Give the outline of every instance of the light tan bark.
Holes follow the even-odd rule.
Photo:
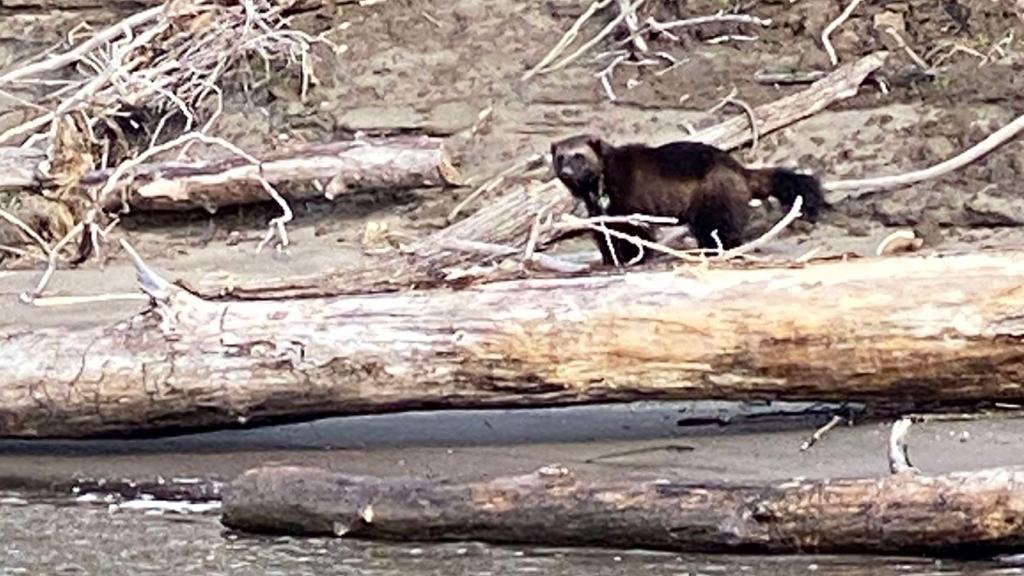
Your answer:
[[[1024,320],[1024,251],[937,257],[895,257],[815,264],[804,267],[627,273],[623,275],[512,281],[452,289],[420,290],[344,297],[234,302],[208,302],[145,275],[143,285],[163,300],[157,313],[107,328],[5,329],[0,339],[0,436],[75,436],[231,426],[239,424],[415,409],[537,406],[648,399],[760,399],[863,401],[879,410],[949,404],[1024,400]]]
[[[125,199],[132,210],[186,210],[204,208],[213,213],[220,207],[271,201],[259,178],[275,185],[290,184],[286,196],[293,198],[332,197],[359,190],[421,188],[457,183],[459,178],[440,139],[429,137],[392,137],[333,142],[325,144],[306,145],[257,155],[258,165],[234,155],[209,161],[148,163],[132,168],[116,179],[110,193],[100,200],[107,210],[118,210]],[[0,187],[43,187],[48,182],[38,169],[42,156],[36,152],[0,147]],[[113,174],[113,169],[92,171],[83,176],[79,185],[99,188],[104,187]]]

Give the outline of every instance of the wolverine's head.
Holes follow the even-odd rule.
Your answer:
[[[603,153],[606,145],[599,137],[585,134],[571,137],[551,144],[552,163],[556,175],[575,197],[599,207],[601,190],[600,182],[603,171]]]

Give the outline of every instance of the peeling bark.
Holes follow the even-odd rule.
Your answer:
[[[454,482],[422,479],[358,477],[314,468],[265,466],[245,473],[224,489],[222,522],[228,527],[248,531],[406,541],[443,541],[462,540],[554,546],[602,546],[655,549],[680,552],[843,553],[929,553],[945,556],[1010,551],[1024,546],[1024,470],[1013,468],[993,469],[934,476],[896,475],[885,478],[863,478],[755,484],[699,483],[664,479],[652,481],[582,480],[564,468],[550,466],[533,474],[475,482]]]
[[[803,267],[629,273],[621,275],[513,281],[473,286],[462,290],[435,289],[318,299],[212,302],[144,276],[143,287],[158,298],[157,310],[116,326],[0,330],[0,436],[51,437],[151,433],[428,408],[530,407],[650,399],[772,399],[865,402],[875,410],[926,409],[941,405],[1024,401],[1024,325],[1020,313],[1024,292],[1024,251],[935,257],[895,257],[814,264]]]

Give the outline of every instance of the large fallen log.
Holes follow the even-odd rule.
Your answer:
[[[296,146],[257,155],[258,163],[236,155],[205,161],[143,163],[116,174],[114,169],[97,170],[86,173],[79,182],[81,186],[105,189],[101,202],[108,211],[119,210],[125,201],[132,210],[188,210],[203,208],[211,212],[225,206],[271,201],[261,179],[273,184],[295,184],[286,191],[289,198],[300,199],[326,196],[330,198],[352,191],[384,189],[405,189],[456,184],[459,178],[439,138],[398,136],[387,138],[373,138]],[[48,184],[48,179],[37,167],[43,159],[40,153],[14,148],[0,148],[0,187],[41,187]]]
[[[876,411],[998,401],[1024,402],[1023,366],[1024,251],[935,257],[890,257],[777,268],[684,270],[554,279],[534,279],[475,285],[462,290],[436,289],[317,299],[214,302],[202,300],[142,268],[141,284],[157,301],[156,310],[115,326],[0,329],[0,436],[49,437],[155,432],[428,408],[525,407],[649,399],[773,399],[865,402]]]
[[[945,556],[1019,550],[1024,544],[1024,468],[995,469],[930,476],[903,473],[887,477],[752,484],[698,483],[663,479],[654,481],[583,480],[561,467],[550,467],[529,475],[474,482],[455,482],[423,479],[358,477],[314,468],[266,467],[246,472],[223,490],[222,522],[228,527],[246,531],[409,541],[477,540],[497,543],[661,549],[678,552],[857,553],[927,553]]]
[[[520,248],[526,245],[532,227],[538,214],[555,216],[573,211],[574,201],[568,191],[556,180],[516,186],[471,216],[408,247],[404,254],[375,261],[356,269],[344,269],[307,278],[290,278],[250,283],[245,286],[228,286],[201,294],[208,298],[255,299],[290,297],[311,297],[393,290],[419,285],[437,285],[443,283],[448,269],[479,263],[484,260],[479,252],[452,247],[455,241],[494,244]],[[752,113],[759,134],[763,135],[785,127],[825,109],[834,102],[853,97],[868,76],[883,66],[888,56],[888,52],[877,52],[840,67],[804,90],[754,109]],[[750,123],[752,119],[742,115],[700,131],[686,138],[732,149],[749,142],[753,134]],[[553,240],[557,233],[551,229],[537,240],[542,245]]]

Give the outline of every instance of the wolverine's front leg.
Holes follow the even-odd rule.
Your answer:
[[[593,236],[601,252],[604,265],[609,266],[617,265],[624,266],[640,263],[647,260],[651,255],[651,249],[643,247],[635,241],[627,239],[597,230],[593,230]],[[647,227],[626,223],[611,223],[604,225],[609,229],[622,235],[626,235],[642,241],[653,242],[654,238],[651,232]]]

